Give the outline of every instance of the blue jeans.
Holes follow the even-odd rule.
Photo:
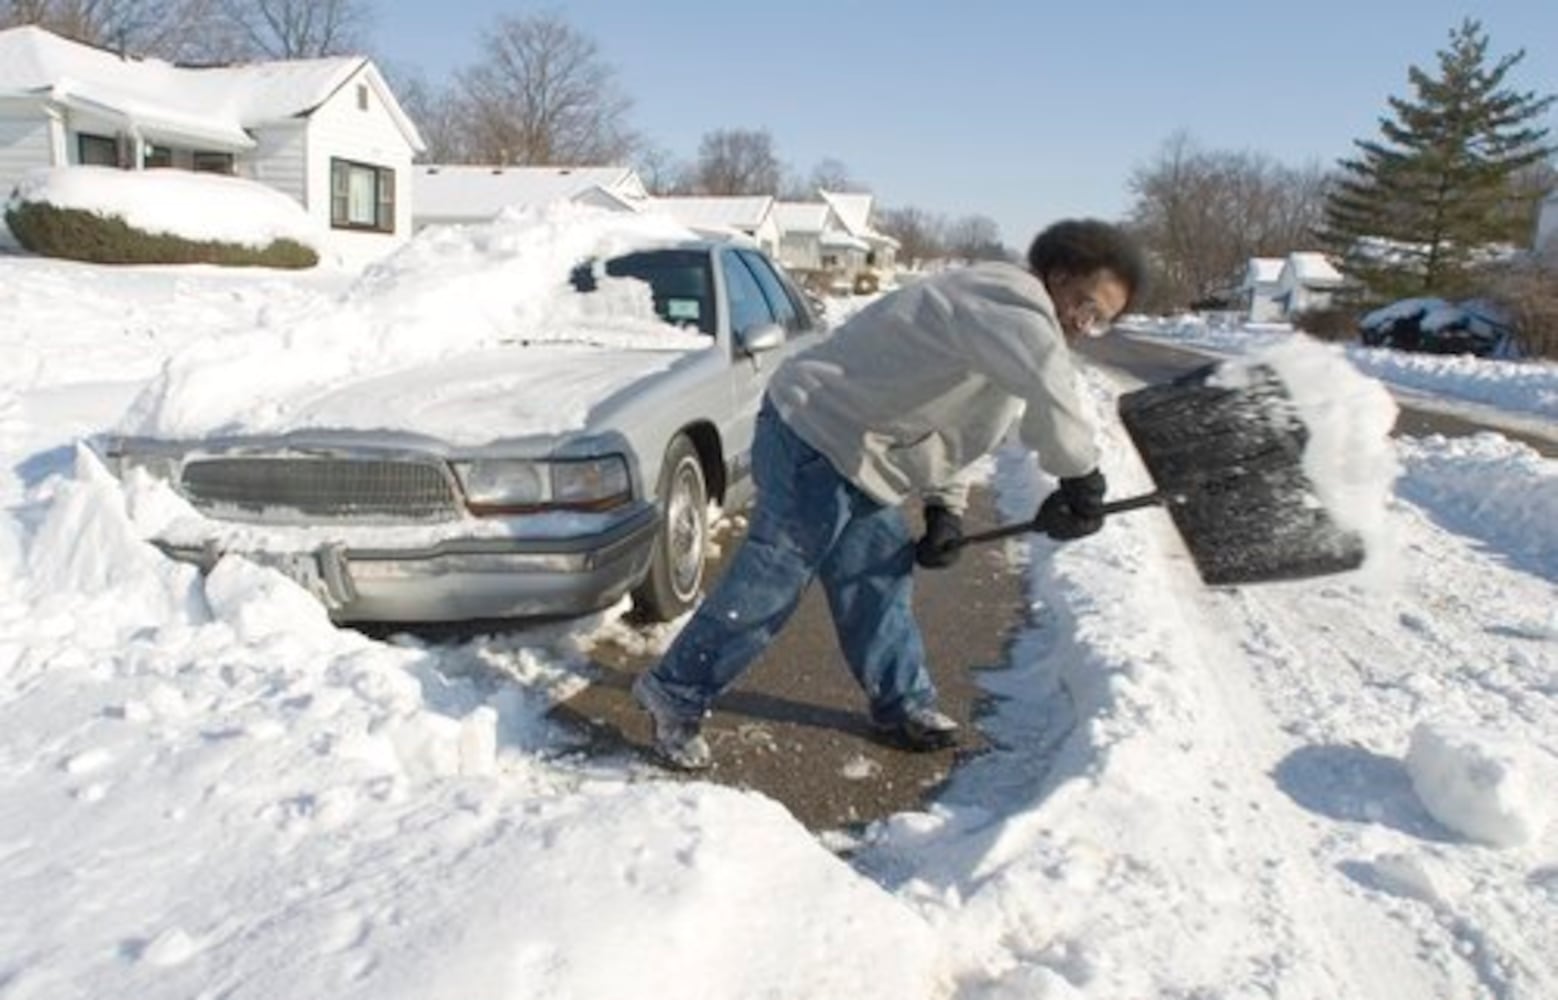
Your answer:
[[[809,583],[819,577],[825,589],[839,642],[851,672],[869,700],[872,719],[883,724],[897,723],[909,707],[932,704],[936,692],[927,670],[922,637],[911,610],[913,547],[902,512],[872,499],[840,475],[828,460],[796,435],[765,400],[757,420],[753,449],[753,475],[757,494],[747,535],[727,570],[651,674],[671,702],[692,717],[700,716],[753,663],[790,617]]]

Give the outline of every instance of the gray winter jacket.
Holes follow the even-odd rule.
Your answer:
[[[1079,403],[1071,357],[1044,284],[1024,267],[992,262],[942,273],[888,294],[855,315],[822,342],[791,359],[774,373],[767,392],[782,419],[805,441],[829,458],[840,473],[883,504],[896,504],[916,493],[956,511],[964,510],[967,488],[958,473],[998,445],[1019,414],[1021,440],[1038,453],[1041,468],[1058,477],[1084,475],[1099,464],[1093,428]]]

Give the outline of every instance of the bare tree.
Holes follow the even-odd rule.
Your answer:
[[[780,190],[783,168],[776,155],[771,134],[766,130],[721,129],[704,134],[696,160],[690,169],[690,186],[695,193],[707,195],[741,195],[774,194]]]
[[[1001,235],[998,225],[988,217],[976,214],[957,219],[948,226],[946,233],[946,250],[950,256],[968,261],[987,260],[1002,260],[1010,258],[1010,253],[1001,240]]]
[[[663,147],[652,144],[642,144],[637,150],[633,160],[634,166],[649,193],[654,196],[668,196],[682,193],[682,183],[687,169],[677,162],[674,156]]]
[[[1135,198],[1130,215],[1131,227],[1155,263],[1152,307],[1183,307],[1230,289],[1251,256],[1277,256],[1318,246],[1316,232],[1322,222],[1329,177],[1318,165],[1292,169],[1254,152],[1203,151],[1187,133],[1180,130],[1167,139],[1154,160],[1134,172],[1130,184]]]
[[[464,161],[466,145],[464,130],[457,98],[448,88],[431,85],[419,71],[388,62],[378,62],[378,66],[385,75],[400,106],[416,125],[427,147],[421,159],[434,163],[456,163]]]
[[[917,207],[884,209],[877,214],[876,228],[899,241],[898,258],[912,265],[943,257],[945,253],[947,222],[942,218]]]
[[[31,24],[76,41],[135,56],[154,56],[172,60],[209,59],[209,30],[213,20],[212,0],[0,0],[0,28]]]
[[[864,193],[869,191],[869,186],[856,179],[847,166],[839,159],[828,157],[820,161],[813,167],[809,176],[809,186],[814,191],[819,189],[831,192],[852,193]]]
[[[220,31],[211,44],[226,50],[222,54],[229,58],[261,58],[285,60],[359,53],[363,51],[372,22],[372,10],[366,0],[214,0],[220,19]]]
[[[595,165],[619,162],[627,158],[638,142],[626,123],[631,101],[617,88],[614,69],[602,59],[594,42],[555,14],[501,17],[485,40],[483,61],[458,75],[460,113],[468,136],[468,156],[480,162],[540,165]]]

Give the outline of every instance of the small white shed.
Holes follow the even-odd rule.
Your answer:
[[[1258,257],[1249,259],[1246,271],[1238,290],[1246,312],[1247,321],[1256,323],[1280,321],[1283,317],[1283,306],[1279,299],[1281,292],[1280,280],[1286,261],[1282,258],[1270,258]]]
[[[1548,194],[1541,204],[1533,247],[1539,252],[1558,254],[1558,190]]]
[[[1346,280],[1325,254],[1318,252],[1293,252],[1285,260],[1278,279],[1278,301],[1282,304],[1284,317],[1291,320],[1308,311],[1329,308],[1336,292],[1344,286]]]
[[[351,265],[377,258],[410,236],[412,215],[409,179],[412,159],[425,145],[372,61],[357,56],[210,67],[187,67],[153,59],[139,59],[67,40],[33,25],[0,31],[0,192],[8,192],[27,170],[85,164],[135,170],[167,168],[230,174],[261,182],[296,199],[330,233],[326,251]]]

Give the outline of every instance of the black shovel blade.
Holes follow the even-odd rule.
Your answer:
[[[1119,399],[1119,414],[1159,491],[1170,499],[1169,510],[1205,584],[1231,585],[1299,579],[1357,569],[1365,555],[1361,537],[1338,526],[1323,507],[1301,463],[1308,433],[1277,373],[1268,366],[1253,365],[1247,384],[1236,388],[1208,384],[1218,365],[1210,365],[1170,382],[1127,393]]]

